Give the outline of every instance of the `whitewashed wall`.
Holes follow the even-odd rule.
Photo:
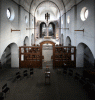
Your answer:
[[[95,47],[94,42],[94,33],[95,35],[94,26],[94,0],[90,1],[92,0],[85,0],[77,6],[77,29],[84,29],[84,35],[83,32],[76,32],[77,36],[77,45],[81,42],[85,43],[91,50],[95,58],[94,49],[94,45]],[[83,22],[82,20],[81,22],[80,15],[81,10],[83,7],[87,7],[87,8],[89,11],[89,15],[86,21]]]
[[[0,60],[1,58],[1,57],[5,49],[9,44],[13,43],[17,44],[17,47],[22,46],[25,38],[27,36],[29,37],[29,41],[31,41],[30,38],[30,37],[33,32],[33,30],[30,35],[29,32],[30,34],[30,30],[26,30],[26,28],[29,28],[29,12],[28,12],[22,7],[18,5],[18,4],[11,0],[2,0],[2,1],[0,0]],[[10,21],[7,17],[7,13],[6,13],[8,8],[12,8],[14,10],[15,16],[13,21]],[[15,67],[18,66],[18,58],[17,61],[13,60],[15,61],[11,62],[11,64],[16,62],[17,64],[16,66],[15,64]],[[28,21],[26,24],[25,20],[25,16],[27,16]],[[11,32],[11,29],[16,30],[21,30],[19,31],[15,31]],[[30,46],[31,42],[29,42],[29,44]],[[32,26],[31,23],[30,25]],[[18,48],[17,51],[18,53]]]
[[[61,18],[61,28],[66,28],[66,19],[65,21],[66,17],[66,14],[64,14]],[[63,43],[65,46],[66,36],[66,30],[65,29],[61,29],[61,34],[63,34]],[[63,24],[62,22],[63,19]]]
[[[33,45],[34,43],[34,29],[30,30],[29,36],[30,35],[29,37],[32,39],[28,39],[32,42]],[[30,28],[34,28],[34,18],[30,13]],[[33,33],[33,37],[32,35]],[[31,36],[32,36],[32,37],[31,38]]]
[[[65,34],[63,35],[64,37],[64,45],[66,45],[66,40],[67,36],[69,36],[71,40],[72,45],[77,47],[79,43],[83,43],[87,45],[91,51],[95,59],[95,30],[94,32],[95,25],[94,27],[95,19],[95,14],[94,9],[95,11],[94,3],[95,1],[93,0],[85,0],[81,2],[77,5],[75,6],[74,6],[67,12],[66,13],[66,24],[65,23],[65,19],[64,21],[65,14],[63,15],[61,19],[63,19],[63,27],[65,27],[65,24],[67,29],[68,28],[70,29],[68,30],[61,30],[61,33]],[[82,21],[80,17],[80,13],[83,7],[87,7],[87,8],[89,11],[89,15],[87,19],[88,20]],[[82,58],[78,56],[79,54],[77,56],[78,61],[77,59],[77,66],[79,67],[80,65],[79,64],[81,59]],[[70,22],[68,25],[67,21],[67,18],[68,14],[70,17]],[[84,29],[84,33],[80,31],[73,31],[76,30],[81,30]],[[82,59],[81,65],[83,64],[83,60]]]
[[[0,11],[0,60],[1,58],[1,9]],[[0,1],[0,10],[1,8],[1,0]]]

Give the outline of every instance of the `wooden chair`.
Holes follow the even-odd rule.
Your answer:
[[[64,74],[67,74],[67,68],[64,68],[63,71]]]
[[[4,92],[0,92],[0,100],[4,100],[3,93]]]
[[[86,85],[87,83],[86,79],[82,76],[79,80],[79,81],[84,87],[85,83]]]
[[[81,77],[81,75],[80,74],[76,72],[74,78],[75,80],[79,80]]]
[[[30,68],[30,75],[33,75],[33,68]]]
[[[91,92],[93,86],[91,82],[89,81],[87,81],[85,85],[83,87],[87,92]]]
[[[73,70],[69,69],[69,71],[68,75],[72,76],[73,74]]]
[[[20,79],[21,80],[20,72],[17,72],[16,75],[16,80]]]
[[[10,93],[10,89],[11,88],[7,87],[7,82],[2,88],[2,92],[6,93],[5,94],[5,98],[6,96],[7,91],[9,91]]]
[[[23,73],[23,77],[27,77],[25,76],[29,77],[28,76],[27,70],[24,70]]]
[[[57,69],[57,74],[61,74],[61,69]]]

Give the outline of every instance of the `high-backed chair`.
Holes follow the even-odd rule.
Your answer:
[[[5,93],[5,98],[6,96],[7,91],[11,92],[10,91],[10,89],[11,88],[7,87],[7,82],[2,88],[2,92]]]

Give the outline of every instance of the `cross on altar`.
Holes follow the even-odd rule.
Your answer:
[[[48,14],[48,11],[45,15],[45,18],[47,21],[48,24],[48,19],[50,19],[50,14]]]

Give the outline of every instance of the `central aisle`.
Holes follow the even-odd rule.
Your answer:
[[[76,84],[78,83],[74,81],[73,77],[67,76],[69,75],[57,74],[57,70],[55,69],[50,68],[51,75],[50,80],[50,85],[45,85],[45,68],[42,69],[34,69],[34,73],[32,77],[25,78],[20,81],[12,83],[11,81],[10,84],[10,93],[7,93],[6,98],[6,100],[89,100],[86,94],[86,93],[79,84]],[[19,70],[22,71],[23,71],[23,69]]]

